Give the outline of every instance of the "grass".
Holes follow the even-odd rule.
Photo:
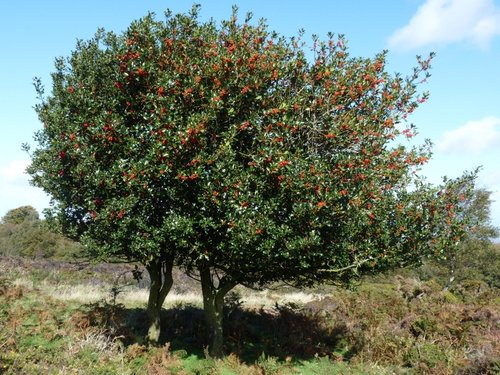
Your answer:
[[[176,274],[176,287],[170,296],[162,315],[163,327],[160,347],[150,347],[142,344],[147,322],[144,310],[146,298],[145,285],[134,285],[126,274],[126,269],[102,266],[77,270],[66,264],[42,264],[25,261],[2,259],[0,265],[0,374],[307,374],[494,374],[500,372],[500,295],[497,290],[469,282],[446,291],[433,281],[425,282],[401,276],[368,282],[353,291],[327,287],[306,293],[287,289],[257,292],[240,288],[228,299],[225,326],[227,356],[219,361],[206,356],[203,314],[196,284]]]

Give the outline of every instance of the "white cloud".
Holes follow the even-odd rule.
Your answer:
[[[3,167],[0,167],[0,179],[5,180],[11,182],[21,179],[26,179],[27,177],[25,171],[28,165],[29,165],[29,161],[25,160],[14,160],[10,162],[10,163]]]
[[[0,195],[3,199],[0,199],[0,219],[10,210],[21,206],[30,205],[34,207],[41,214],[44,209],[49,207],[49,197],[40,189],[27,185],[16,186],[12,184],[8,184],[0,183]]]
[[[499,151],[500,147],[500,118],[494,117],[486,117],[482,119],[468,122],[464,125],[453,130],[445,132],[436,145],[437,151],[444,153],[471,153],[475,154],[484,153],[493,150]]]
[[[27,160],[13,160],[4,165],[0,165],[0,219],[9,210],[26,205],[30,205],[34,207],[41,213],[43,209],[49,207],[49,198],[41,189],[33,187],[29,183],[29,176],[25,173],[26,167],[31,163]]]
[[[419,8],[407,25],[395,31],[389,39],[389,46],[405,50],[409,50],[436,43],[445,44],[459,42],[469,42],[481,48],[486,48],[493,37],[500,34],[500,9],[496,7],[493,0],[426,0]]]
[[[500,173],[497,169],[495,172],[489,171],[488,170],[489,173],[485,175],[482,179],[485,185],[491,187],[491,189],[494,193],[496,197],[495,200],[500,206]]]

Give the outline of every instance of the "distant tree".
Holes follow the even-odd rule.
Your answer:
[[[34,222],[39,221],[39,215],[37,211],[34,207],[30,206],[22,206],[15,209],[9,210],[2,218],[1,223],[6,224],[20,224],[26,221],[30,222]]]
[[[484,242],[491,242],[491,240],[499,236],[499,228],[493,226],[491,222],[491,207],[492,201],[491,196],[491,192],[483,188],[474,189],[473,195],[467,200],[463,200],[461,204],[463,206],[461,210],[463,215],[473,222],[473,229],[467,233],[467,238],[473,240]]]
[[[236,284],[261,285],[278,280],[304,286],[326,281],[344,283],[364,273],[373,273],[404,264],[418,263],[424,255],[439,257],[458,242],[467,228],[467,218],[460,214],[462,199],[467,199],[474,183],[473,173],[439,187],[424,184],[414,172],[430,158],[429,145],[407,148],[396,140],[414,137],[415,128],[405,120],[428,95],[417,92],[417,83],[426,78],[431,60],[420,60],[412,76],[405,78],[385,72],[385,52],[370,59],[350,58],[343,37],[322,42],[316,39],[310,55],[299,37],[288,40],[268,31],[266,24],[250,25],[250,16],[240,25],[236,13],[219,27],[213,21],[200,23],[195,6],[189,15],[167,15],[166,23],[155,21],[152,14],[134,23],[120,36],[99,31],[93,40],[79,43],[69,59],[57,59],[51,96],[44,98],[41,83],[36,84],[42,101],[36,109],[44,128],[36,134],[39,146],[33,153],[29,170],[34,182],[54,198],[53,214],[64,230],[84,243],[89,255],[98,259],[135,261],[144,264],[152,279],[148,307],[151,318],[149,340],[157,342],[160,330],[159,311],[172,284],[171,271],[174,263],[200,278],[213,355],[222,356],[222,310],[225,296]]]
[[[40,238],[33,233],[39,228],[40,224],[39,214],[35,208],[31,206],[23,206],[10,210],[0,219],[0,254],[7,255],[26,255],[26,251],[29,246],[28,246],[27,242],[36,242]]]
[[[56,232],[50,229],[45,220],[40,220],[38,212],[32,206],[23,206],[9,211],[0,221],[0,255],[50,258],[48,257],[61,258],[71,258],[79,255],[80,251],[80,245]]]
[[[492,226],[490,217],[491,197],[491,192],[484,189],[476,189],[469,199],[461,201],[461,214],[471,222],[471,230],[467,232],[465,237],[454,253],[452,253],[440,264],[444,264],[448,271],[448,277],[447,288],[455,281],[461,281],[476,274],[476,278],[482,279],[481,271],[477,272],[479,270],[484,269],[484,276],[490,268],[487,264],[493,264],[500,265],[499,253],[495,254],[495,250],[491,240],[499,235],[498,228]],[[487,259],[483,256],[488,254]],[[497,270],[496,274],[500,275]]]
[[[484,189],[476,189],[471,197],[461,202],[461,214],[467,217],[471,225],[471,230],[467,232],[465,237],[455,251],[448,253],[444,259],[429,259],[418,272],[422,278],[437,278],[447,289],[466,280],[485,281],[489,286],[500,287],[500,252],[498,247],[491,241],[499,235],[499,229],[491,224],[490,210],[491,204],[491,192]]]

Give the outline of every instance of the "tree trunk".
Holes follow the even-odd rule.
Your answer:
[[[146,268],[150,276],[151,282],[147,308],[149,319],[149,327],[147,337],[147,341],[153,344],[157,344],[158,343],[161,331],[161,327],[160,318],[162,305],[172,286],[173,282],[172,274],[173,264],[173,258],[165,261],[158,259],[147,265]]]
[[[237,284],[229,280],[228,280],[223,277],[220,281],[218,287],[215,287],[213,282],[211,273],[209,267],[200,269],[200,275],[202,286],[204,312],[208,329],[209,349],[210,356],[217,358],[222,358],[224,354],[223,343],[223,318],[224,296]]]
[[[444,290],[449,290],[451,287],[455,279],[456,263],[457,259],[456,253],[454,253],[449,260],[449,262],[447,266],[449,273],[447,282],[444,288]]]

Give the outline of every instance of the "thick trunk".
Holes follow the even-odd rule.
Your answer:
[[[155,344],[158,343],[161,331],[160,317],[162,305],[172,286],[173,282],[172,274],[173,262],[172,260],[165,261],[157,260],[150,263],[146,268],[150,276],[151,282],[148,301],[148,305],[147,309],[149,318],[149,327],[147,337],[148,342]]]
[[[207,323],[209,336],[209,352],[212,357],[216,358],[220,358],[224,355],[223,346],[223,303],[222,303],[212,296],[206,297],[204,295],[204,306],[205,318]]]
[[[161,331],[160,315],[161,313],[161,307],[156,304],[148,304],[149,329],[147,335],[147,341],[154,344],[158,344]],[[153,292],[150,290],[150,299]]]
[[[209,354],[215,358],[221,358],[224,354],[223,343],[223,319],[224,297],[236,284],[231,281],[222,279],[217,287],[214,286],[210,270],[208,267],[200,270],[200,274],[202,286],[204,312],[208,330],[209,348]]]

